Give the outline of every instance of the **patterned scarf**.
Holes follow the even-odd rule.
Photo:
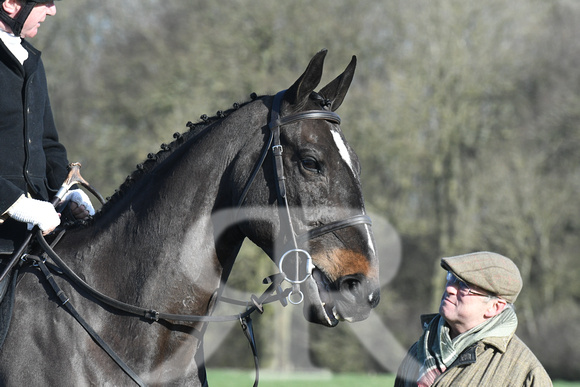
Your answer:
[[[515,312],[512,307],[507,307],[502,313],[462,334],[451,340],[449,333],[450,329],[441,316],[439,315],[432,320],[427,327],[419,340],[417,351],[419,363],[422,364],[417,381],[419,387],[428,387],[432,385],[438,376],[444,372],[457,358],[464,350],[473,344],[487,337],[509,337],[515,332],[518,322]]]

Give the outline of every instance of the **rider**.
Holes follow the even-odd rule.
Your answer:
[[[38,50],[24,39],[34,37],[45,18],[56,13],[55,1],[29,0],[0,0],[0,135],[2,139],[0,146],[0,262],[5,263],[12,252],[19,248],[25,238],[27,225],[38,226],[46,235],[60,225],[60,216],[49,201],[67,177],[67,157],[65,147],[59,142],[49,100],[44,67]],[[82,190],[72,190],[63,201],[62,207],[67,202],[74,218],[83,219],[95,213],[90,201]],[[0,284],[0,298],[5,294],[8,280]],[[4,269],[0,263],[0,273]],[[4,339],[0,332],[0,342]],[[0,315],[0,331],[2,327]]]

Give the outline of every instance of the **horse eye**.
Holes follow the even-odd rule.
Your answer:
[[[320,166],[316,159],[310,158],[306,158],[301,160],[302,166],[307,170],[316,173],[320,173]]]

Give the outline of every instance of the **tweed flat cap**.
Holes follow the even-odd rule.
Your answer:
[[[458,256],[441,258],[441,266],[445,269],[453,272],[456,276],[469,284],[473,284],[486,291],[501,298],[510,303],[514,303],[522,288],[523,284],[519,270],[512,260],[499,254],[490,252],[477,252]]]

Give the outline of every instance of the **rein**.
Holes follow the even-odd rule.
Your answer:
[[[271,303],[284,298],[287,292],[282,292],[280,286],[283,280],[279,274],[272,275],[264,280],[265,283],[270,285],[259,298],[252,294],[251,302],[245,303],[248,309],[244,312],[236,315],[216,316],[203,316],[195,315],[175,314],[160,312],[154,309],[138,307],[112,298],[100,292],[89,285],[72,270],[68,266],[53,249],[45,239],[41,232],[37,232],[37,239],[45,253],[54,261],[55,265],[77,285],[99,301],[117,310],[152,321],[164,320],[178,322],[222,322],[233,321],[245,318],[255,311],[263,311],[263,304]],[[235,302],[239,305],[243,302]],[[278,294],[270,295],[275,292]]]

